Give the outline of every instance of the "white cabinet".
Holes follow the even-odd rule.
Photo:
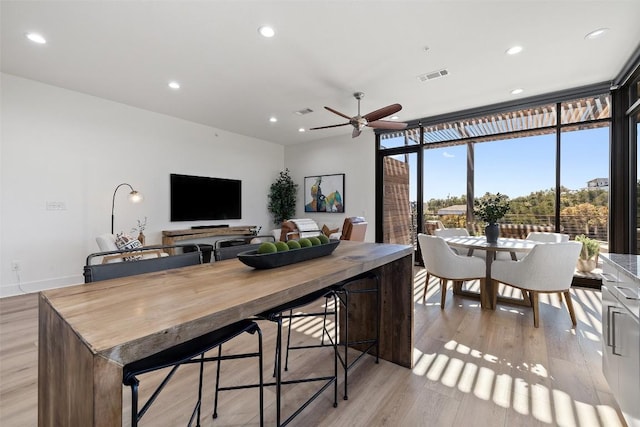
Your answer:
[[[609,265],[605,261],[604,266],[602,294],[603,306],[602,310],[603,334],[603,372],[618,403],[629,427],[640,427],[640,324],[637,314],[638,305],[640,301],[638,283],[624,271],[616,271],[615,266]]]

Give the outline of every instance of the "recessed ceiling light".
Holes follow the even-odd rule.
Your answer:
[[[270,117],[269,121],[273,123],[277,122],[278,121],[276,117]]]
[[[299,128],[298,131],[301,132],[305,132],[305,129],[303,128]]]
[[[169,82],[168,86],[173,89],[178,89],[180,88],[180,84],[179,83],[175,81],[170,81],[172,82]]]
[[[609,30],[608,28],[601,28],[596,30],[595,30],[585,35],[585,39],[593,39],[597,38],[601,36]]]
[[[506,50],[505,53],[509,55],[514,55],[519,53],[523,50],[522,46],[513,46]]]
[[[389,118],[392,120],[398,120],[399,118],[399,117],[395,115]]]
[[[45,44],[46,43],[46,39],[41,35],[37,33],[27,33],[25,36],[30,40],[35,43],[41,44]]]
[[[275,34],[275,32],[273,28],[269,26],[263,26],[259,27],[258,31],[263,37],[270,38],[274,36]]]
[[[517,95],[523,93],[523,89],[521,88],[517,88],[510,91],[512,92],[509,92],[513,95]]]

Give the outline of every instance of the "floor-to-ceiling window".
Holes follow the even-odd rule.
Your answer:
[[[429,231],[430,226],[437,225],[437,221],[441,221],[447,228],[466,227],[467,149],[466,144],[442,147],[425,148],[424,155],[423,169],[424,195],[423,200],[425,224],[424,230]]]
[[[472,234],[483,228],[472,218],[473,200],[491,194],[502,193],[510,197],[512,210],[502,221],[511,224],[523,224],[527,229],[544,226],[546,230],[566,232],[573,238],[580,233],[600,240],[606,251],[608,208],[610,97],[607,93],[597,93],[562,99],[502,112],[496,109],[467,118],[460,113],[453,119],[430,123],[427,119],[406,131],[378,134],[378,188],[384,189],[377,207],[382,224],[377,224],[377,241],[402,243],[397,238],[402,235],[407,244],[415,243],[415,233],[428,232],[431,224],[439,222],[449,227],[467,227]],[[388,170],[404,171],[402,197],[390,191],[398,181],[398,176]]]
[[[601,251],[605,251],[608,240],[609,194],[609,125],[605,126],[582,129],[578,127],[568,127],[562,129],[561,138],[561,196],[560,223],[563,231],[573,238],[577,235],[583,234],[597,240],[601,243]]]
[[[541,134],[526,136],[520,136],[475,144],[475,197],[481,197],[487,193],[492,194],[500,193],[509,196],[511,209],[504,220],[513,224],[528,224],[555,227],[555,200],[556,140],[555,133],[550,130]]]

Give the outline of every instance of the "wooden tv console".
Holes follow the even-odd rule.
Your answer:
[[[226,236],[249,236],[253,234],[252,229],[256,229],[256,226],[233,226],[229,227],[201,228],[194,229],[172,230],[162,230],[162,245],[173,245],[180,241],[211,237]]]

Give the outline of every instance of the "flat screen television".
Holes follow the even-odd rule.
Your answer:
[[[240,180],[205,177],[175,174],[170,174],[170,218],[171,222],[182,221],[213,220],[241,219],[241,202],[242,188]]]

